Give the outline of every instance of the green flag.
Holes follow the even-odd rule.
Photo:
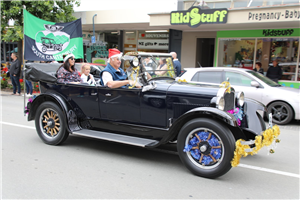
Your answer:
[[[81,23],[81,19],[76,20],[71,22],[63,23],[59,23],[49,22],[38,18],[28,12],[24,8],[23,12],[24,16],[24,40],[25,48],[24,57],[26,60],[41,61],[62,61],[64,54],[70,53],[74,54],[76,59],[84,58],[83,51],[82,27]]]

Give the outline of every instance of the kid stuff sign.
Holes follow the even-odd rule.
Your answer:
[[[227,19],[228,11],[226,8],[220,9],[214,9],[202,10],[198,7],[191,7],[189,10],[185,11],[175,11],[171,12],[170,21],[171,19],[171,25],[183,25],[185,24],[193,28],[195,28],[202,24],[216,24],[227,23]]]

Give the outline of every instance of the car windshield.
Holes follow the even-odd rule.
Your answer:
[[[173,64],[172,57],[166,57],[163,56],[159,57],[143,57],[142,59],[142,63],[147,72],[151,75],[152,78],[161,77],[170,77],[175,78],[175,73]]]
[[[146,57],[148,56],[142,56],[140,60],[139,66],[143,66],[144,70],[153,78],[162,77],[168,77],[175,78],[176,76],[173,64],[172,57],[170,56],[152,56]],[[135,56],[125,56],[123,57],[124,61],[124,71],[126,72],[129,67],[130,69],[130,60]]]
[[[246,72],[258,78],[262,81],[268,85],[272,87],[281,87],[281,85],[277,83],[266,77],[260,73],[258,73],[254,71],[248,71]]]

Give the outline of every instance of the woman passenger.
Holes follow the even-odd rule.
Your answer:
[[[75,56],[72,54],[68,54],[64,59],[64,63],[61,65],[57,71],[57,82],[62,83],[68,83],[79,84],[81,81],[81,79],[75,67]]]
[[[166,59],[160,59],[159,62],[159,66],[155,69],[160,71],[158,71],[155,71],[155,74],[158,75],[162,76],[163,75],[166,73],[168,68],[166,62],[167,64]],[[161,71],[159,70],[163,70]]]

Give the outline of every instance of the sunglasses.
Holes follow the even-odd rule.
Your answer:
[[[69,59],[71,60],[75,60],[74,57],[70,57]]]

